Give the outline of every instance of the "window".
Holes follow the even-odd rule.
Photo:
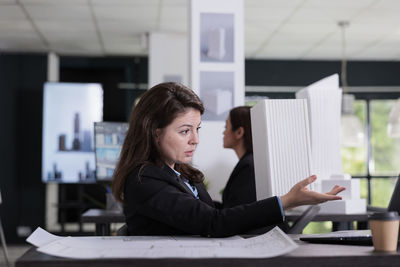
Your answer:
[[[341,154],[342,152],[343,171],[350,174],[355,178],[361,178],[361,197],[366,198],[369,204],[375,206],[387,207],[389,201],[396,181],[396,178],[400,172],[400,139],[396,138],[392,138],[387,135],[387,125],[390,112],[400,94],[398,93],[355,93],[357,99],[355,103],[355,114],[361,121],[365,127],[366,134],[366,138],[364,146],[353,148],[342,147]]]
[[[387,134],[387,129],[389,114],[396,101],[394,100],[370,100],[371,119],[370,123],[371,127],[371,150],[370,171],[372,175],[377,176],[381,175],[386,176],[398,175],[400,168],[400,140],[397,138],[390,138]]]
[[[366,176],[367,172],[367,139],[365,138],[364,146],[354,147],[342,147],[341,151],[343,172],[348,173],[352,175],[362,176]],[[365,100],[356,100],[354,103],[354,113],[360,120],[365,130],[367,127],[367,105]]]

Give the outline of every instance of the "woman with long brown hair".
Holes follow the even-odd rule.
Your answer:
[[[120,159],[114,174],[113,191],[115,198],[124,203],[124,210],[129,235],[173,235],[184,234],[210,236],[228,236],[246,232],[252,229],[283,222],[283,210],[301,205],[322,203],[329,200],[342,199],[336,194],[345,189],[336,185],[327,195],[308,190],[306,186],[316,180],[316,176],[310,176],[297,184],[286,194],[282,196],[269,198],[248,204],[224,209],[216,209],[202,182],[203,174],[189,164],[199,141],[198,132],[204,107],[197,95],[187,87],[176,83],[163,83],[153,87],[144,93],[137,105],[132,109],[129,128],[122,149]]]

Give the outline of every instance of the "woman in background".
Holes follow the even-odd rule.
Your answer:
[[[223,140],[223,144],[224,148],[230,148],[234,150],[239,160],[232,172],[223,191],[222,198],[222,208],[229,208],[243,204],[251,203],[256,201],[255,175],[254,171],[253,152],[250,112],[250,106],[242,106],[233,108],[230,112],[226,122]]]

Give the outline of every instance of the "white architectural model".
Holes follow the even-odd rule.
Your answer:
[[[276,195],[281,195],[287,193],[293,185],[312,174],[311,167],[311,157],[309,127],[307,104],[306,100],[298,99],[286,99],[284,100],[265,100],[261,101],[251,109],[251,114],[253,141],[253,149],[255,170],[257,199],[262,199]]]
[[[313,170],[318,176],[318,180],[329,179],[332,174],[342,174],[342,164],[340,154],[340,127],[341,99],[342,91],[339,87],[338,75],[336,74],[321,80],[297,92],[296,99],[307,99],[308,103],[308,110],[310,125],[311,143]]]
[[[336,184],[346,187],[346,190],[340,193],[344,200],[328,202],[321,205],[320,213],[338,213],[342,214],[364,212],[366,211],[366,200],[360,198],[360,180],[356,179],[351,179],[350,175],[343,174],[340,150],[340,123],[342,91],[339,87],[339,76],[335,74],[319,81],[297,92],[296,99],[308,99],[311,139],[311,143],[313,171],[317,176],[316,190],[322,192],[328,192]]]
[[[282,195],[288,192],[294,184],[312,174],[316,174],[318,178],[315,191],[328,192],[336,185],[346,186],[346,190],[339,194],[344,198],[339,201],[332,201],[321,204],[320,213],[333,213],[342,214],[366,212],[366,200],[360,198],[360,179],[351,179],[350,175],[343,174],[340,151],[340,128],[341,100],[342,92],[339,87],[338,75],[332,75],[301,90],[295,96],[299,99],[273,100],[267,100],[261,101],[251,109],[254,160],[255,170],[257,199],[261,199],[275,195]]]

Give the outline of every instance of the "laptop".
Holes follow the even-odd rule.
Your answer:
[[[300,237],[300,240],[305,241],[312,243],[332,244],[353,245],[357,245],[372,246],[372,235],[370,230],[350,230],[348,231],[337,231],[325,234],[313,234],[302,237]],[[399,175],[390,201],[387,209],[386,208],[368,207],[367,211],[376,212],[397,211],[400,215],[400,175]]]

